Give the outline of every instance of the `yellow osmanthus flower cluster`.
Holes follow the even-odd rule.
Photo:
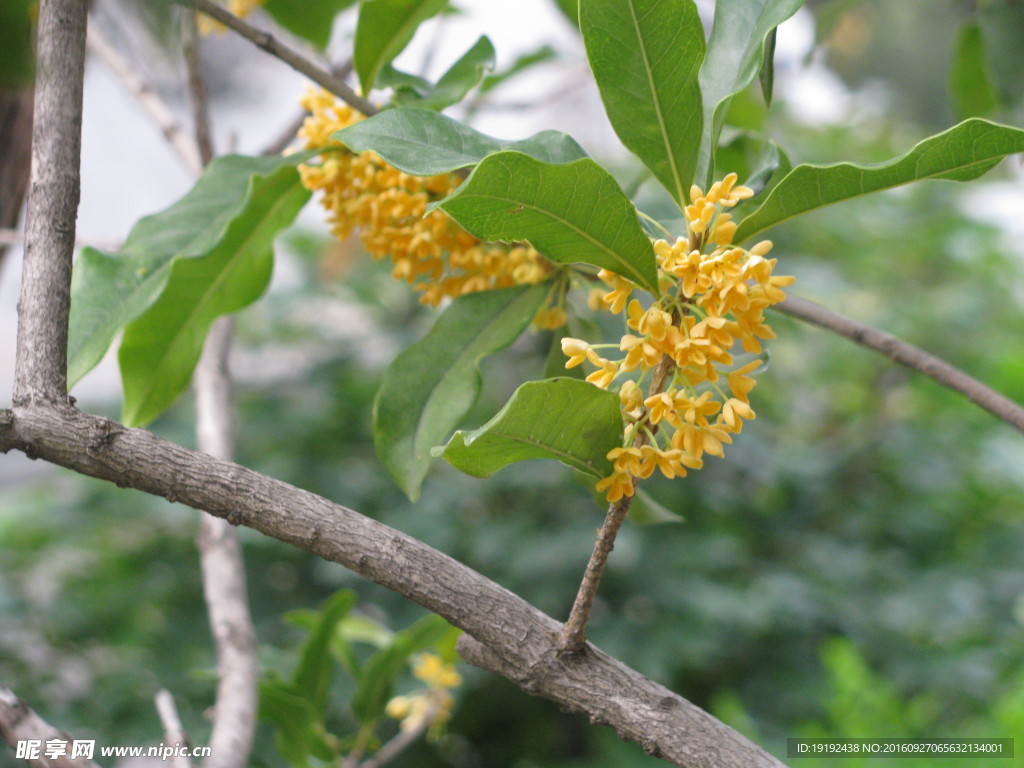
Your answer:
[[[463,680],[452,664],[444,662],[439,656],[429,653],[424,653],[415,658],[412,671],[414,676],[426,684],[426,688],[411,694],[392,698],[386,706],[386,713],[391,717],[401,721],[401,731],[420,731],[429,728],[438,728],[444,724],[450,716],[454,700],[449,690],[460,685]]]
[[[253,10],[263,4],[265,0],[228,0],[227,6],[227,10],[234,15],[239,17],[244,18],[251,14]],[[206,36],[213,33],[219,34],[225,31],[224,25],[212,18],[200,13],[197,19],[198,30],[200,34]]]
[[[435,306],[445,299],[473,292],[542,282],[550,273],[550,263],[531,247],[484,243],[461,228],[441,210],[427,211],[428,204],[447,196],[461,181],[453,173],[421,178],[401,172],[372,152],[354,153],[342,150],[322,154],[319,164],[299,166],[303,182],[310,190],[323,192],[321,203],[328,212],[333,233],[342,240],[358,229],[364,248],[376,259],[391,258],[394,278],[406,281],[422,294],[421,302]],[[362,114],[322,90],[309,90],[300,102],[310,113],[299,134],[309,148],[342,147],[330,137],[333,132],[364,119]],[[565,323],[565,311],[558,305],[540,310],[534,324],[553,329]]]
[[[592,345],[579,339],[562,338],[562,350],[569,358],[566,369],[588,362],[596,368],[586,380],[608,390],[619,377],[635,373],[635,378],[624,378],[617,389],[627,423],[624,446],[613,449],[606,457],[613,462],[613,473],[596,484],[612,503],[633,494],[636,482],[660,470],[666,477],[685,476],[688,469],[701,469],[704,455],[723,456],[723,449],[742,428],[743,422],[755,417],[748,398],[756,383],[750,375],[762,362],[758,358],[737,367],[731,351],[738,343],[745,353],[761,353],[761,340],[775,337],[763,318],[765,309],[785,299],[782,288],[793,283],[794,277],[772,275],[777,260],[765,258],[773,244],[765,240],[746,250],[731,243],[737,226],[724,210],[753,195],[752,190],[736,184],[737,174],[730,174],[705,192],[695,185],[691,190],[691,203],[684,208],[689,234],[673,243],[658,239],[653,246],[658,267],[661,296],[645,308],[633,294],[637,286],[622,276],[604,269],[598,275],[608,288],[596,302],[615,315],[624,312],[628,331],[618,344]],[[617,359],[603,358],[600,348],[617,347],[625,355]]]

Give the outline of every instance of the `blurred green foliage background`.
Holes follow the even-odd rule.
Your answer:
[[[681,481],[651,483],[653,496],[687,520],[678,525],[626,526],[617,543],[589,632],[595,644],[718,715],[782,757],[790,736],[1013,736],[1024,751],[1024,438],[956,394],[828,333],[775,314],[770,366],[752,399],[757,414],[727,455]],[[428,328],[432,316],[386,270],[316,232],[300,230],[279,243],[292,276],[240,319],[239,462],[331,498],[424,540],[488,575],[554,616],[566,615],[603,512],[589,490],[560,465],[529,461],[479,482],[438,463],[415,506],[391,483],[373,456],[369,408],[383,369],[394,355]],[[152,742],[160,731],[150,700],[160,686],[173,690],[196,743],[202,744],[213,693],[213,662],[193,544],[196,512],[63,472],[0,497],[0,678],[52,722],[80,737],[116,744]],[[797,275],[796,292],[935,352],[1019,402],[1024,401],[1024,248],[984,218],[983,202],[1022,191],[1020,171],[976,185],[925,184],[824,210],[773,230],[780,273]],[[987,30],[1023,17],[1020,2],[833,2],[815,3],[823,64],[847,86],[849,119],[809,125],[793,110],[777,109],[762,121],[795,160],[886,159],[954,121],[946,80],[959,27],[976,19]],[[447,740],[417,747],[398,764],[498,768],[622,768],[660,764],[614,736],[484,673],[463,668],[466,678]],[[288,610],[317,607],[340,587],[358,591],[361,611],[396,628],[412,623],[422,610],[342,569],[243,530],[253,608],[264,662],[286,670],[303,633],[281,619]],[[485,365],[486,390],[466,425],[477,426],[493,414],[521,380],[542,375],[550,337],[532,333]],[[992,68],[1000,118],[1020,125],[1019,87]],[[182,402],[155,427],[169,438],[191,445],[191,402]],[[1022,37],[991,35],[991,59],[1020,54]],[[253,764],[280,766],[264,729]],[[863,761],[875,768],[920,768],[934,760]],[[793,765],[853,768],[858,760],[805,760]],[[643,205],[655,213],[663,202],[652,196]],[[985,762],[941,760],[948,768]]]

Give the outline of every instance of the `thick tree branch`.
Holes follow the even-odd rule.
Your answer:
[[[90,23],[88,30],[88,50],[103,62],[134,97],[152,119],[166,140],[192,174],[198,176],[202,171],[202,164],[200,154],[196,144],[184,129],[172,110],[134,68],[101,33],[95,24]]]
[[[1001,420],[1024,432],[1024,408],[951,364],[911,344],[873,327],[838,314],[814,302],[794,296],[787,296],[785,301],[773,307],[777,311],[817,325],[884,354],[899,363],[930,377],[939,383],[960,393]]]
[[[72,739],[69,735],[54,728],[43,720],[8,688],[0,686],[0,735],[14,750],[19,741],[40,741],[57,740],[67,742],[69,755]],[[51,759],[45,757],[45,752],[40,749],[40,758],[25,760],[31,768],[100,768],[91,760],[79,757],[73,759],[68,756],[64,756]]]
[[[303,56],[282,43],[269,33],[258,30],[246,22],[209,0],[172,0],[176,3],[196,9],[218,21],[269,54],[279,59],[324,88],[367,116],[371,116],[379,111],[372,103],[360,96],[342,80],[313,63]]]
[[[31,455],[92,476],[203,509],[234,524],[243,524],[330,560],[405,596],[448,620],[487,646],[490,657],[529,692],[549,698],[574,711],[586,712],[594,722],[611,725],[625,738],[636,741],[650,753],[690,768],[752,768],[782,765],[757,746],[684,699],[589,645],[578,655],[560,656],[556,642],[560,624],[508,591],[459,562],[402,533],[340,505],[235,464],[206,456],[144,432],[61,405],[17,408],[9,428],[0,417],[0,448],[13,445]]]
[[[41,0],[37,36],[37,74],[33,133],[31,178],[28,201],[22,287],[20,296],[14,392],[14,404],[67,401],[67,328],[70,299],[70,280],[79,194],[82,102],[86,28],[86,0]]]

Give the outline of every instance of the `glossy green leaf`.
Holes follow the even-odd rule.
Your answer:
[[[700,152],[696,177],[702,187],[712,172],[711,163],[729,101],[733,95],[747,87],[757,75],[764,58],[764,44],[767,37],[776,26],[794,14],[804,0],[718,0],[715,5],[714,21],[705,58],[699,76],[703,105],[703,126],[700,143]],[[732,169],[721,169],[723,175]]]
[[[272,242],[278,233],[292,222],[311,194],[302,184],[293,163],[281,167],[259,185],[258,194],[248,195],[249,203],[206,243],[211,247],[191,250],[194,257],[168,259],[166,282],[156,301],[125,327],[119,357],[124,393],[122,421],[131,426],[144,425],[159,415],[188,387],[208,330],[217,317],[243,309],[261,296],[269,283],[273,262]],[[179,233],[167,228],[166,237],[175,239]],[[192,232],[196,222],[185,222]],[[206,230],[200,229],[201,237],[206,238]]]
[[[88,247],[82,250],[74,266],[68,352],[68,382],[72,386],[101,360],[119,330],[147,310],[157,299],[166,284],[172,264],[179,259],[214,257],[232,251],[246,226],[255,227],[280,206],[279,197],[299,184],[295,165],[310,158],[311,153],[298,153],[286,158],[227,156],[213,160],[192,189],[181,199],[163,211],[140,220],[132,229],[121,251],[112,254]]]
[[[694,175],[701,132],[701,99],[697,74],[705,53],[704,35],[695,3],[691,0],[583,0],[580,6],[580,23],[591,68],[595,76],[608,117],[623,144],[638,156],[679,204],[686,201]]]
[[[333,670],[332,644],[338,625],[356,603],[356,594],[349,590],[343,590],[336,593],[329,599],[319,613],[317,622],[304,643],[294,677],[296,687],[303,692],[312,704],[316,712],[322,716],[326,709]]]
[[[442,110],[461,101],[466,94],[481,81],[485,73],[494,68],[495,50],[489,38],[483,36],[447,70],[435,84],[418,77],[399,72],[389,65],[383,70],[379,79],[379,84],[396,88],[392,101],[398,105],[434,110]]]
[[[510,345],[529,324],[547,293],[548,285],[517,287],[467,294],[455,300],[438,319],[425,337],[401,353],[387,369],[374,403],[373,416],[374,439],[378,457],[403,491],[412,499],[416,499],[431,460],[430,449],[447,438],[473,404],[480,390],[481,380],[478,365],[482,358]]]
[[[469,178],[438,205],[469,231],[484,240],[511,242],[528,241],[549,259],[563,263],[583,262],[615,271],[653,292],[657,291],[655,259],[650,241],[639,224],[635,208],[609,173],[588,157],[561,165],[541,162],[518,152],[501,152],[488,156],[478,165]]]
[[[372,150],[393,166],[412,175],[427,176],[439,174],[474,165],[490,154],[504,150],[515,150],[549,163],[566,163],[586,156],[585,151],[567,134],[551,130],[543,131],[523,140],[505,141],[485,135],[451,118],[429,110],[410,108],[394,108],[334,133],[332,137],[357,152]]]
[[[360,8],[354,43],[353,64],[364,95],[369,94],[382,67],[395,59],[411,40],[420,24],[444,9],[447,0],[364,0]]]
[[[623,423],[618,396],[584,381],[568,378],[555,378],[522,384],[497,415],[477,430],[456,432],[446,446],[435,451],[459,470],[477,477],[487,477],[508,464],[526,459],[543,458],[555,459],[587,474],[602,478],[612,472],[612,465],[605,455],[623,442]]]
[[[851,163],[841,163],[824,166],[800,164],[791,171],[769,192],[760,206],[741,221],[735,237],[736,242],[740,242],[772,226],[802,213],[847,199],[917,181],[935,179],[939,180],[968,181],[983,175],[1008,155],[1024,151],[1024,130],[973,118],[921,142],[904,155],[884,163],[859,165]]]
[[[777,36],[777,27],[774,27],[765,39],[762,62],[758,77],[765,103],[770,106],[773,98],[774,84],[774,75],[775,71],[774,64]]]
[[[318,0],[314,3],[307,0],[266,0],[262,8],[271,15],[276,22],[293,34],[308,41],[322,51],[326,48],[330,39],[334,18],[342,11],[356,4],[359,0]]]
[[[955,114],[960,119],[986,115],[998,106],[998,99],[989,77],[985,59],[984,47],[980,27],[974,21],[967,21],[960,28],[954,50],[948,85]]]

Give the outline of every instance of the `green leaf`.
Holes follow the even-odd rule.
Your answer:
[[[330,760],[332,756],[330,748],[325,743],[319,716],[301,690],[291,683],[277,680],[263,680],[259,686],[259,720],[272,723],[276,726],[275,745],[282,756],[295,766],[308,766],[310,754],[325,760]]]
[[[759,82],[766,105],[770,106],[773,98],[774,78],[774,64],[777,36],[777,27],[774,27],[769,33],[765,40],[762,62],[759,73]]]
[[[680,523],[685,522],[685,517],[671,510],[656,500],[640,485],[635,488],[634,497],[628,512],[628,517],[632,523],[642,526]]]
[[[356,594],[350,590],[343,590],[334,594],[327,602],[319,613],[318,620],[303,646],[294,678],[297,689],[302,691],[312,704],[317,713],[322,716],[326,709],[332,676],[332,664],[331,647],[338,625],[356,603]]]
[[[704,34],[694,0],[584,0],[580,7],[580,23],[591,68],[595,76],[608,117],[623,144],[640,158],[680,205],[688,200],[689,189],[694,177],[701,130],[701,99],[698,81],[698,71],[705,52]]]
[[[361,6],[355,35],[353,63],[360,82],[363,95],[369,94],[382,67],[395,59],[410,41],[421,23],[441,11],[446,6],[446,0],[365,0]]]
[[[972,180],[984,174],[1008,155],[1024,151],[1024,130],[973,118],[921,142],[904,155],[884,163],[859,165],[847,162],[823,166],[803,164],[793,169],[768,193],[762,204],[740,223],[735,238],[736,242],[741,242],[768,228],[802,213],[847,199],[917,181],[930,179],[960,181]]]
[[[119,330],[147,310],[155,302],[166,284],[175,260],[214,257],[235,248],[240,225],[254,227],[278,206],[283,191],[298,186],[298,175],[294,166],[312,156],[308,151],[283,158],[224,156],[214,160],[186,196],[163,211],[140,220],[133,228],[120,252],[111,254],[94,248],[83,248],[74,266],[68,352],[68,385],[74,385],[100,361]]]
[[[580,0],[553,0],[558,8],[569,21],[574,25],[578,25],[579,21],[579,8]]]
[[[396,634],[392,645],[374,653],[361,668],[355,692],[352,698],[352,709],[363,724],[373,723],[383,715],[387,702],[391,698],[395,681],[405,668],[411,655],[430,649],[434,644],[444,640],[451,632],[451,626],[438,616],[431,615],[425,617],[409,628]]]
[[[515,150],[547,162],[566,163],[586,156],[585,152],[569,135],[551,130],[543,131],[523,140],[505,141],[485,135],[451,118],[429,110],[410,108],[394,108],[335,132],[332,136],[356,152],[373,151],[396,168],[412,175],[427,176],[444,173],[477,164],[488,155],[504,150]]]
[[[263,9],[269,13],[279,25],[295,35],[308,41],[322,51],[326,48],[330,39],[334,18],[342,11],[356,4],[359,0],[318,0],[314,3],[307,0],[266,0]]]
[[[604,477],[612,472],[612,464],[606,457],[608,452],[622,444],[623,424],[618,396],[584,381],[568,378],[556,378],[522,384],[497,415],[477,430],[456,432],[447,445],[434,451],[462,472],[478,477],[486,477],[510,463],[527,459],[546,458],[554,459],[595,477]]]
[[[696,178],[702,187],[708,182],[713,171],[711,163],[729,101],[733,95],[747,87],[753,80],[762,64],[765,39],[776,26],[794,14],[804,0],[718,0],[715,5],[714,21],[699,79],[703,103],[703,125]]]
[[[529,287],[517,287],[467,294],[456,299],[439,318],[425,337],[401,353],[388,368],[374,402],[373,415],[374,441],[379,458],[400,487],[412,500],[416,500],[431,460],[430,449],[446,438],[473,404],[480,390],[481,380],[478,365],[482,358],[510,345],[529,324],[548,291],[547,284]]]
[[[980,27],[974,21],[967,21],[960,28],[955,46],[948,84],[955,114],[960,119],[985,115],[998,106],[998,98],[989,78],[984,55],[984,48]]]
[[[485,72],[494,68],[495,51],[489,38],[482,36],[435,84],[418,77],[399,72],[389,65],[379,77],[380,84],[395,87],[395,94],[392,100],[396,105],[417,107],[422,109],[441,110],[459,102],[474,87],[481,82]]]
[[[1,0],[0,5],[0,29],[4,30],[4,43],[0,48],[0,89],[15,89],[29,85],[32,81],[33,69],[33,15],[36,4],[30,0]]]
[[[438,205],[470,232],[483,240],[509,242],[528,241],[549,259],[564,263],[583,262],[613,270],[657,294],[656,266],[651,244],[638,222],[635,208],[609,173],[588,157],[561,165],[544,163],[517,152],[500,152],[488,156],[478,165],[469,178]]]
[[[269,282],[273,264],[273,241],[278,232],[290,224],[311,194],[302,184],[293,162],[268,175],[246,199],[248,204],[211,238],[203,227],[199,235],[209,247],[190,249],[181,255],[195,255],[190,258],[171,258],[161,265],[167,269],[164,287],[156,301],[126,326],[118,355],[124,390],[122,421],[129,426],[141,426],[160,415],[188,386],[210,326],[219,316],[241,310],[261,296]],[[177,239],[179,233],[168,223],[163,232],[168,239]],[[193,233],[198,222],[183,222]]]

